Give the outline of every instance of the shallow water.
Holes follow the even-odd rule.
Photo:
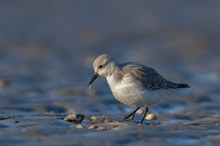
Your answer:
[[[68,1],[30,1],[22,0],[16,2],[0,1],[0,109],[0,141],[1,145],[91,145],[204,145],[219,145],[220,141],[220,97],[220,67],[219,62],[220,48],[220,16],[220,2],[216,1],[203,2],[192,1],[188,2],[166,1],[155,2],[151,1],[119,1],[114,0],[109,2],[97,1],[72,2]],[[192,88],[180,91],[150,108],[150,112],[156,116],[155,120],[147,121],[142,125],[137,124],[141,118],[140,114],[136,115],[134,121],[130,120],[125,122],[121,121],[124,116],[134,109],[117,102],[112,95],[104,78],[97,79],[93,85],[92,91],[89,91],[87,85],[93,73],[92,64],[95,58],[101,53],[109,53],[120,62],[138,62],[153,67],[167,79],[172,81],[188,83]],[[82,113],[87,117],[80,125],[64,121],[64,117],[71,112]],[[95,115],[96,120],[92,119]]]

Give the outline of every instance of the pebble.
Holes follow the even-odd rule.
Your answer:
[[[97,129],[99,127],[95,125],[91,125],[87,128],[90,129]]]
[[[157,117],[153,114],[151,113],[147,115],[146,118],[148,120],[155,120],[156,118]]]
[[[141,109],[139,109],[139,111],[138,109],[136,113],[139,114],[144,114],[144,111]]]
[[[156,118],[157,117],[153,114],[148,112],[149,114],[148,113],[145,119],[150,120],[155,120]],[[135,113],[140,114],[144,114],[144,110],[140,109]]]
[[[85,116],[84,114],[77,114],[73,112],[71,112],[71,113],[67,115],[64,119],[65,120],[70,122],[79,123],[80,123],[84,120]]]
[[[78,124],[74,127],[78,129],[79,129],[83,128],[82,124]]]

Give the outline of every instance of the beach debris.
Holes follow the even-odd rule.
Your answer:
[[[155,120],[156,118],[157,117],[153,114],[151,113],[147,115],[146,118],[148,120]]]
[[[149,112],[148,113],[145,119],[149,120],[153,120],[157,119],[155,115]],[[141,109],[140,109],[135,113],[140,114],[144,114],[144,111]]]
[[[87,128],[90,129],[97,129],[99,127],[95,125],[91,125]]]
[[[69,113],[64,119],[66,121],[70,122],[77,123],[77,124],[82,122],[84,120],[85,116],[84,114],[77,114],[73,112]]]
[[[113,117],[101,115],[94,115],[90,117],[90,120],[93,122],[100,122],[98,123],[105,122],[106,123],[107,122],[111,122],[116,120],[114,119],[113,118]]]
[[[78,124],[74,127],[77,129],[82,129],[83,127],[83,125],[82,124]]]
[[[138,109],[136,113],[139,114],[144,114],[144,111],[141,109],[139,109],[139,111]]]

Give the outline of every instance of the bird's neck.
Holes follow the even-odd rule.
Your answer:
[[[120,66],[116,64],[112,69],[110,73],[109,71],[109,73],[106,77],[107,81],[110,82],[120,82],[121,81],[123,77],[120,71],[121,69],[121,67]]]
[[[106,77],[108,76],[112,76],[120,70],[120,69],[119,65],[115,62],[112,62],[110,67],[109,68],[108,73]]]

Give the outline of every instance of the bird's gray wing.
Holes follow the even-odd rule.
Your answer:
[[[129,74],[133,76],[138,80],[149,90],[167,89],[172,88],[171,85],[173,83],[168,81],[160,75],[157,71],[152,68],[142,65],[135,63],[126,63],[128,64],[123,64],[123,72],[129,73]]]

